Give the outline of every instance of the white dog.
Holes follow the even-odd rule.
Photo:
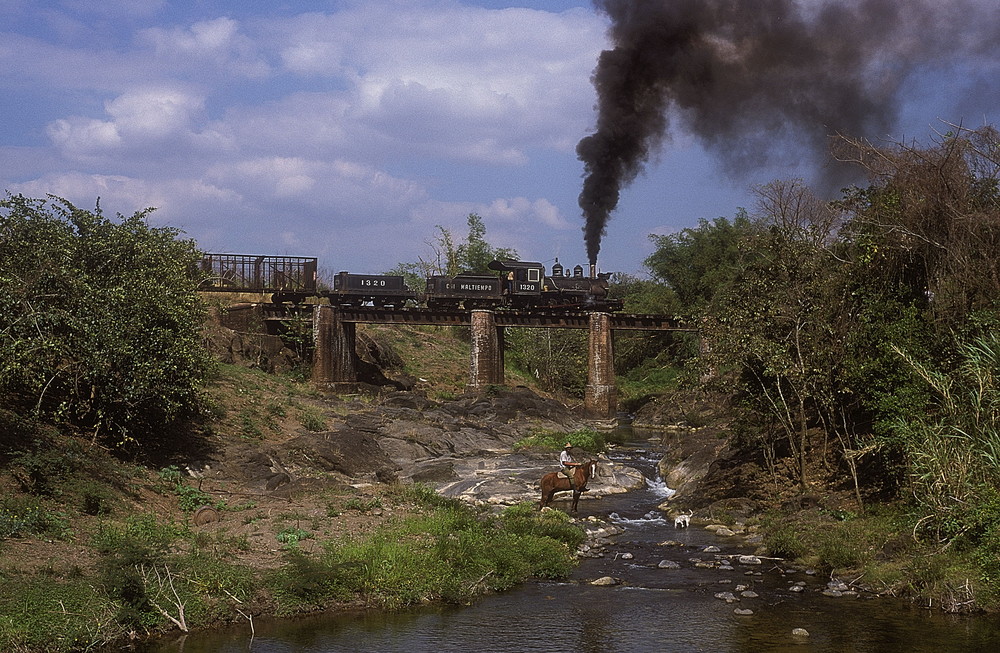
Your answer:
[[[675,528],[685,528],[689,527],[690,522],[691,514],[680,514],[674,517],[674,524]]]

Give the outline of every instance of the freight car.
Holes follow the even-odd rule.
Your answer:
[[[334,290],[324,293],[334,305],[357,307],[368,304],[377,307],[385,307],[402,308],[407,302],[416,300],[416,294],[407,287],[401,275],[385,275],[357,274],[341,271],[334,278]]]

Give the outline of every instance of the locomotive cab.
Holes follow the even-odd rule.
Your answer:
[[[544,277],[544,266],[540,263],[509,260],[494,260],[487,266],[492,270],[505,273],[502,277],[503,281],[503,293],[513,307],[520,308],[536,303],[541,294]]]

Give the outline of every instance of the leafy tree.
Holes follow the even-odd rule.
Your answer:
[[[437,234],[428,244],[431,250],[431,257],[419,259],[417,263],[403,263],[394,268],[394,273],[403,274],[411,282],[422,288],[424,279],[433,275],[442,275],[453,276],[463,272],[470,272],[484,274],[496,274],[487,267],[492,260],[506,258],[517,259],[517,252],[511,249],[493,247],[486,239],[486,228],[483,218],[472,212],[467,218],[468,232],[464,241],[457,242],[452,232],[440,225],[436,226]]]
[[[619,331],[615,335],[615,366],[617,374],[625,374],[639,366],[648,366],[653,360],[657,365],[668,366],[677,365],[697,352],[696,342],[689,336],[666,332]],[[609,296],[623,300],[625,312],[632,313],[668,315],[678,316],[681,312],[681,306],[676,294],[671,288],[660,282],[618,273],[611,276]]]
[[[928,456],[913,445],[917,442],[935,443],[934,430],[923,427],[923,416],[933,411],[931,384],[912,370],[933,369],[944,378],[961,378],[956,368],[967,355],[969,346],[990,331],[976,324],[995,324],[1000,290],[1000,194],[996,183],[1000,174],[1000,140],[994,127],[985,127],[972,131],[959,128],[925,147],[901,143],[879,146],[856,139],[843,139],[836,152],[841,159],[853,161],[868,171],[871,181],[867,187],[849,189],[838,204],[848,217],[840,232],[843,258],[850,263],[850,305],[844,309],[853,319],[844,366],[844,384],[856,395],[863,412],[857,419],[871,421],[872,436],[867,447],[879,452],[881,459],[895,463],[894,483],[921,476],[916,467],[927,470]],[[922,485],[913,495],[919,501],[937,500],[920,494]],[[930,434],[926,438],[912,437],[912,433]],[[948,450],[938,447],[932,458]]]
[[[741,257],[739,242],[753,231],[753,223],[745,211],[741,211],[732,221],[722,217],[709,221],[701,218],[698,227],[685,229],[670,235],[653,235],[649,238],[657,245],[655,252],[646,259],[645,264],[655,279],[664,283],[674,291],[684,313],[691,315],[703,309],[712,299],[718,289],[726,285],[736,273]]]
[[[737,262],[722,262],[730,279],[717,290],[703,324],[709,352],[703,361],[716,369],[735,368],[732,374],[722,376],[753,413],[767,417],[780,428],[772,434],[765,426],[760,444],[766,457],[773,459],[779,443],[784,442],[793,456],[800,485],[805,489],[810,451],[810,430],[818,424],[829,434],[837,434],[842,420],[839,414],[837,373],[843,356],[843,325],[839,321],[843,284],[841,268],[825,244],[831,241],[833,220],[825,204],[814,199],[796,182],[775,182],[757,189],[761,208],[752,229],[748,225],[739,244],[741,256]]]
[[[176,229],[150,227],[146,221],[150,209],[113,220],[104,217],[98,204],[95,211],[85,211],[60,198],[44,200],[9,194],[0,204],[0,397],[11,407],[50,421],[77,426],[114,445],[163,438],[174,425],[196,413],[200,405],[200,389],[211,363],[199,336],[205,313],[196,291],[195,272],[200,255],[192,241],[180,240]]]
[[[486,230],[483,218],[474,213],[469,215],[467,219],[468,233],[465,241],[457,246],[454,257],[460,271],[465,271],[486,274],[494,274],[488,267],[489,263],[498,259],[517,259],[517,254],[513,249],[496,248],[488,243],[485,238]]]

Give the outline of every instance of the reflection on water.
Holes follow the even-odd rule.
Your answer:
[[[678,530],[656,507],[669,492],[655,474],[656,452],[638,447],[619,447],[612,456],[637,468],[652,479],[645,490],[581,503],[581,512],[612,519],[627,529],[604,558],[583,560],[568,583],[533,583],[464,608],[435,607],[394,614],[325,615],[293,620],[255,621],[256,636],[251,636],[249,625],[192,636],[145,649],[150,653],[266,653],[399,652],[412,653],[570,651],[586,653],[687,652],[706,651],[726,653],[797,652],[907,653],[1000,650],[1000,629],[994,619],[951,616],[913,609],[893,600],[821,596],[819,590],[827,580],[775,568],[734,566],[733,571],[694,568],[691,559],[712,557],[699,550],[710,543],[731,554],[736,552],[731,541],[697,528]],[[714,597],[718,592],[734,592],[738,585],[750,586],[760,597],[730,604]],[[620,579],[622,584],[609,587],[592,586],[586,581],[607,575]],[[807,591],[797,594],[787,589],[795,582],[807,582]],[[661,560],[675,560],[681,569],[659,569]],[[792,636],[793,627],[808,630],[808,638]],[[753,610],[752,616],[735,615],[736,606]],[[662,546],[664,539],[678,541],[684,546]]]

